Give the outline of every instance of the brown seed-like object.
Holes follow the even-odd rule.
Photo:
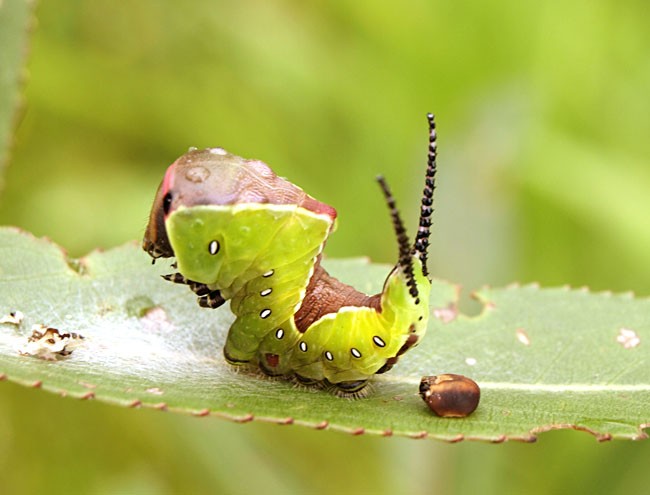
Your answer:
[[[480,389],[478,384],[469,378],[462,375],[452,374],[442,374],[437,376],[426,376],[422,377],[420,385],[420,395],[434,413],[439,416],[444,417],[465,417],[472,413],[477,407],[480,399]]]

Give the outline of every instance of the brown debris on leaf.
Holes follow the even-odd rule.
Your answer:
[[[54,361],[69,356],[72,352],[74,347],[78,346],[84,338],[82,335],[75,333],[62,333],[57,329],[40,324],[32,326],[32,333],[28,338],[26,343],[18,351],[21,355],[34,357],[49,361]]]
[[[3,316],[0,320],[0,324],[9,324],[19,326],[22,322],[24,318],[24,314],[20,311],[13,311],[8,314]]]
[[[476,382],[469,378],[462,375],[452,374],[443,374],[436,376],[426,376],[422,377],[420,385],[420,395],[432,412],[439,416],[444,417],[462,418],[468,416],[477,408],[480,398],[480,389]]]

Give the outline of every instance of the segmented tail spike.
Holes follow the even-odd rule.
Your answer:
[[[399,259],[398,263],[406,275],[410,295],[414,298],[417,305],[419,302],[419,294],[415,279],[410,244],[406,230],[402,221],[393,196],[388,185],[383,176],[378,176],[376,179],[380,186],[384,194],[392,218],[393,224],[399,247]]]
[[[422,272],[424,276],[428,276],[427,260],[431,223],[431,216],[433,212],[433,195],[435,188],[435,184],[437,149],[437,138],[434,114],[428,113],[427,118],[429,125],[429,140],[427,162],[427,168],[425,178],[425,184],[422,197],[418,230],[413,247],[413,252],[417,254],[422,264]]]

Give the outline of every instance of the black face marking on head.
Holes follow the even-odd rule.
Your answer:
[[[173,197],[171,192],[167,192],[163,198],[162,203],[163,211],[165,215],[168,215],[171,207]]]

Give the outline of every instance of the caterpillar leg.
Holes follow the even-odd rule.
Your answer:
[[[198,296],[197,301],[201,307],[216,309],[225,303],[225,299],[221,295],[220,290],[212,290],[205,284],[199,283],[185,278],[179,273],[163,275],[162,278],[171,282],[186,285]]]
[[[303,385],[309,386],[318,384],[320,380],[317,380],[305,377],[298,374],[294,374],[295,379],[296,378],[297,382]]]
[[[357,380],[355,381],[345,381],[332,384],[337,390],[346,394],[355,394],[359,392],[367,386],[368,380]]]
[[[221,307],[225,302],[225,300],[217,289],[208,293],[207,295],[198,297],[197,301],[200,306],[206,308],[215,309]]]
[[[237,359],[229,355],[225,348],[224,348],[223,352],[225,360],[230,364],[233,365],[238,366],[251,364],[249,360],[243,360]]]

